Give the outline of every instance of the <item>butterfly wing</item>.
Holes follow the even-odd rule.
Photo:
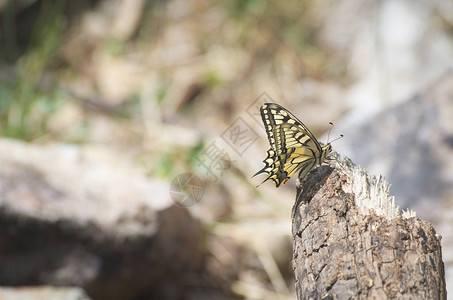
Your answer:
[[[267,152],[267,156],[264,161],[265,167],[257,172],[254,176],[265,172],[268,176],[262,183],[270,179],[273,180],[277,187],[286,182],[297,170],[301,169],[301,177],[305,176],[311,169],[313,169],[322,153],[323,149],[309,129],[296,117],[280,105],[273,103],[266,103],[260,109],[262,119],[265,126],[268,139],[270,144],[270,148]]]

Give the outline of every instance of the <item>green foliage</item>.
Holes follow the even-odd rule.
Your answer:
[[[197,159],[201,154],[203,150],[205,145],[202,139],[197,144],[188,151],[188,161],[192,170],[197,163]]]
[[[60,45],[61,39],[61,34],[65,25],[62,13],[65,1],[61,1],[56,4],[49,1],[44,1],[41,8],[41,13],[36,23],[35,29],[28,49],[24,55],[20,57],[16,65],[16,72],[17,76],[14,82],[3,83],[0,87],[0,124],[2,131],[0,134],[11,137],[29,140],[37,138],[46,132],[47,122],[50,117],[56,110],[58,105],[57,96],[58,91],[51,88],[47,90],[43,88],[43,77],[46,73],[47,69],[54,61]]]
[[[218,73],[217,73],[213,71],[206,73],[204,77],[204,81],[208,87],[213,88],[218,86],[222,84],[222,80]]]
[[[169,153],[163,153],[158,156],[157,163],[155,170],[155,175],[166,178],[169,177],[172,173],[174,164],[173,163],[173,158],[171,154]]]
[[[262,15],[266,11],[268,7],[273,5],[271,1],[257,0],[234,0],[230,1],[221,1],[219,4],[225,5],[227,9],[230,13],[233,18],[240,19],[249,17],[252,15]]]
[[[143,162],[152,161],[150,167],[151,175],[162,178],[170,179],[183,172],[194,172],[198,163],[198,160],[205,145],[202,139],[197,144],[189,148],[176,148],[169,152],[149,153],[142,158]]]
[[[316,8],[314,2],[305,0],[275,1],[253,0],[235,0],[233,1],[217,1],[218,4],[224,6],[232,19],[236,20],[237,25],[242,25],[243,29],[238,37],[242,43],[249,43],[255,41],[255,36],[258,32],[263,38],[267,38],[274,43],[268,47],[286,47],[299,54],[307,54],[311,55],[322,51],[317,48],[317,22],[313,18],[313,12]]]
[[[126,45],[125,45],[124,41],[117,39],[115,39],[111,38],[113,39],[108,39],[103,45],[103,50],[113,56],[118,57],[124,54],[125,48]]]
[[[159,82],[159,86],[158,88],[156,97],[158,104],[162,104],[162,103],[167,97],[170,87],[170,80],[167,78],[160,78]]]

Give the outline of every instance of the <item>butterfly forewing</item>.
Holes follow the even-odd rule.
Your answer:
[[[265,126],[268,139],[270,144],[270,148],[267,152],[267,156],[264,161],[265,167],[257,172],[254,176],[265,172],[268,176],[263,182],[272,179],[277,187],[286,182],[297,170],[301,169],[301,177],[303,177],[318,164],[322,163],[321,158],[323,160],[328,153],[328,148],[322,147],[311,132],[303,123],[287,110],[278,104],[272,103],[266,103],[260,109],[262,119]]]

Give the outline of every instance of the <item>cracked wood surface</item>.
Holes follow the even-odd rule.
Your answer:
[[[391,214],[379,215],[375,211],[386,211],[360,207],[363,203],[356,200],[360,195],[350,186],[354,180],[361,180],[365,186],[374,183],[380,184],[380,180],[370,177],[360,179],[348,166],[340,171],[328,166],[321,166],[311,173],[298,185],[296,202],[293,208],[293,267],[296,279],[296,287],[298,299],[446,299],[445,277],[441,251],[440,239],[431,224],[416,217],[398,215],[396,205]],[[388,202],[379,205],[394,205],[392,198]],[[363,190],[370,190],[368,186]]]

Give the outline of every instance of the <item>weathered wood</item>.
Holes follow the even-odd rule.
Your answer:
[[[347,159],[337,157],[336,165],[319,167],[298,184],[298,192],[293,211],[293,264],[296,280],[297,299],[446,299],[445,277],[441,251],[441,238],[430,224],[416,217],[414,213],[406,212],[401,215],[392,198],[388,196],[388,185],[382,178],[369,177],[362,168],[354,165]]]

